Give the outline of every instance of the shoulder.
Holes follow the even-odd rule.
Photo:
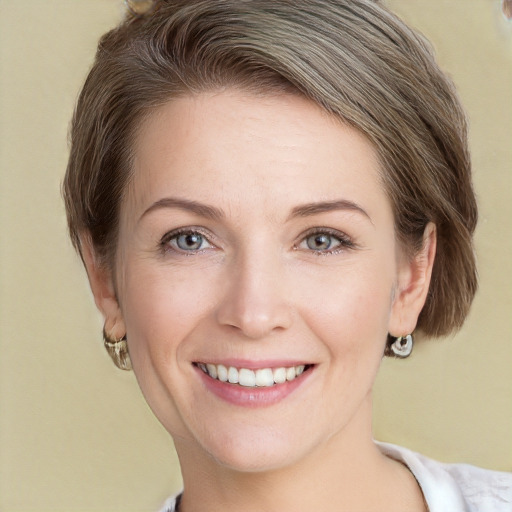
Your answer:
[[[381,451],[386,455],[405,464],[413,474],[421,487],[428,505],[431,512],[451,512],[455,511],[480,512],[510,512],[512,508],[512,473],[501,472],[488,470],[465,464],[447,464],[436,461],[402,447],[385,443],[377,443]]]

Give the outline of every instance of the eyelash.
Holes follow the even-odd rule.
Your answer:
[[[344,233],[330,228],[314,228],[303,234],[298,242],[294,244],[293,249],[312,253],[316,256],[325,256],[339,253],[356,247],[351,238]],[[201,228],[187,227],[174,230],[164,235],[160,242],[160,247],[164,253],[171,252],[187,255],[187,256],[199,254],[210,248],[215,246],[210,240],[210,235],[204,232]],[[199,235],[211,247],[193,250],[188,250],[177,247],[170,246],[170,241],[176,241],[179,237],[186,235]],[[309,237],[325,235],[338,241],[340,244],[331,249],[320,249],[316,250],[309,247],[304,249],[299,246],[303,243],[307,243]]]

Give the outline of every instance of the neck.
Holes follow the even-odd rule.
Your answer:
[[[371,399],[359,420],[347,425],[345,429],[323,443],[305,457],[283,467],[254,472],[245,472],[223,466],[195,446],[181,440],[176,440],[176,446],[180,459],[185,487],[180,512],[224,512],[228,510],[245,510],[243,512],[297,510],[332,511],[334,503],[338,512],[359,510],[382,512],[387,509],[395,511],[424,511],[421,493],[412,475],[400,464],[385,457],[373,442],[371,430]],[[397,500],[397,488],[401,492]]]

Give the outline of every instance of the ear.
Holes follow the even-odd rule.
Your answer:
[[[123,317],[116,294],[112,272],[99,262],[89,235],[86,235],[80,238],[82,252],[82,256],[86,269],[90,285],[94,298],[97,307],[104,317],[105,323],[105,331],[112,339],[120,339],[126,334],[126,330]]]
[[[403,254],[399,257],[398,268],[398,276],[389,324],[388,331],[391,335],[396,337],[411,334],[415,329],[419,315],[425,303],[429,288],[436,251],[436,227],[432,222],[426,226],[423,238],[423,245],[419,252],[411,257]]]

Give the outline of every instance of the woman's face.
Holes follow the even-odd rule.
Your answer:
[[[344,436],[356,443],[361,436],[371,438],[371,390],[382,355],[388,332],[405,335],[409,316],[400,299],[411,275],[410,265],[397,246],[390,203],[380,182],[378,161],[372,145],[360,133],[334,120],[305,98],[291,96],[259,97],[233,90],[177,99],[162,107],[141,126],[135,151],[134,177],[122,206],[116,281],[119,311],[111,314],[114,323],[126,329],[131,357],[138,382],[150,406],[180,447],[237,470],[257,470],[286,466]]]

